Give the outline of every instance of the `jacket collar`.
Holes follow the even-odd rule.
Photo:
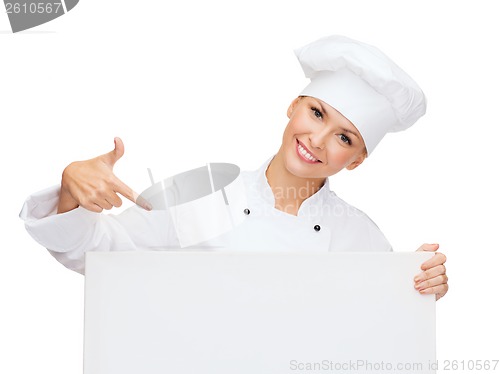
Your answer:
[[[314,194],[305,200],[301,205],[298,212],[298,216],[303,218],[316,219],[322,216],[322,210],[324,205],[332,192],[330,191],[329,184],[329,179],[327,178],[323,186]],[[274,209],[275,201],[274,195],[266,177],[266,171],[274,156],[266,161],[259,169],[253,172],[257,174],[255,179],[256,183],[256,189],[261,199],[268,206]]]

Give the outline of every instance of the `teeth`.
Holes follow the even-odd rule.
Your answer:
[[[315,158],[310,154],[299,144],[298,143],[298,147],[299,151],[303,156],[309,160],[314,162],[318,160]]]

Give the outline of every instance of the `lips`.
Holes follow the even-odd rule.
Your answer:
[[[321,162],[304,144],[297,139],[297,144],[296,149],[299,156],[302,160],[308,163],[321,163]]]

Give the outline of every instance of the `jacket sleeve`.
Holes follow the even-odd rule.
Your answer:
[[[80,207],[65,213],[57,214],[57,209],[60,189],[58,185],[30,195],[25,202],[19,217],[24,220],[27,231],[38,243],[47,248],[52,255],[65,266],[84,275],[85,267],[85,251],[116,251],[179,247],[177,238],[167,211],[154,211],[148,212],[136,206],[130,208],[117,215],[102,213],[95,213]]]

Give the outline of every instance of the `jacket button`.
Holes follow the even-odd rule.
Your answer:
[[[318,232],[322,229],[321,228],[319,225],[315,225],[314,228],[315,231]]]
[[[245,209],[243,210],[245,211],[243,211],[245,215],[249,215],[250,214],[250,210],[247,208]]]

